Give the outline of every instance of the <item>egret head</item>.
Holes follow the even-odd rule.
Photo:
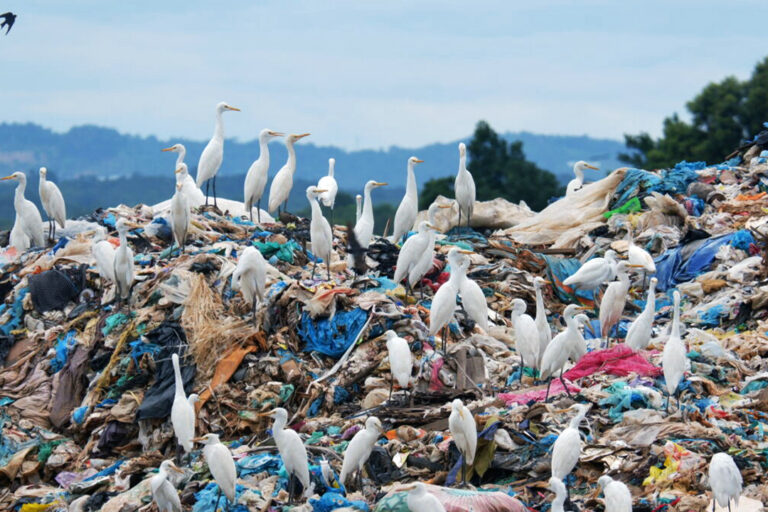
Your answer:
[[[176,466],[174,462],[171,460],[166,460],[162,462],[160,466],[160,470],[165,472],[166,474],[170,471],[172,471],[183,474],[183,470],[182,470]]]
[[[451,403],[451,409],[458,412],[461,417],[463,418],[464,414],[463,413],[463,409],[464,405],[460,398],[455,398]]]
[[[579,161],[574,164],[574,172],[582,172],[587,169],[598,170],[599,170],[599,168],[588,163],[584,161]]]
[[[177,152],[177,153],[185,150],[185,148],[182,144],[178,143],[166,148],[164,148],[160,151],[165,152]]]
[[[333,175],[333,171],[335,167],[335,158],[329,158],[328,162],[329,164],[329,175]]]
[[[580,309],[584,308],[576,304],[570,304],[564,309],[563,313],[563,317],[567,319],[568,318],[572,318],[577,314]]]
[[[188,173],[188,165],[182,162],[177,167],[175,171],[175,175],[176,174],[184,175]]]
[[[574,319],[577,323],[577,325],[585,325],[589,323],[590,321],[589,317],[585,314],[581,313],[582,314],[577,314],[574,318]]]
[[[598,480],[598,487],[602,489],[605,489],[609,484],[613,482],[613,480],[610,476],[606,475],[602,475]]]
[[[654,287],[657,285],[658,281],[659,280],[655,277],[654,277],[650,279],[650,285]]]
[[[428,211],[428,219],[431,225],[437,225],[436,215],[440,209],[450,209],[452,205],[448,204],[438,204],[436,201],[430,204]],[[435,228],[437,231],[441,231],[439,229]]]
[[[459,147],[459,149],[460,157],[464,158],[466,155],[466,147],[465,143],[461,142],[458,147]]]
[[[398,337],[397,333],[393,330],[387,330],[384,334],[388,340],[393,339]]]
[[[201,443],[205,445],[209,445],[219,443],[219,436],[213,433],[209,433],[199,437],[192,439],[192,441]]]
[[[538,289],[540,289],[543,285],[548,284],[552,284],[551,282],[541,277],[537,276],[534,279],[534,287]]]
[[[521,314],[525,313],[527,307],[526,302],[519,298],[515,298],[512,302],[513,308],[513,312],[517,314]]]
[[[412,491],[414,494],[419,495],[425,494],[427,491],[426,485],[422,482],[416,482],[408,486],[398,489],[401,491]]]
[[[423,163],[423,160],[421,160],[414,156],[413,156],[408,159],[409,166],[413,167],[415,165],[421,163]]]
[[[274,138],[283,136],[285,134],[269,129],[263,129],[260,133],[259,138],[264,141],[268,141]]]
[[[372,189],[387,185],[387,183],[385,182],[379,182],[372,180],[371,180],[366,183],[365,188],[366,191],[370,192]]]
[[[232,111],[240,111],[240,109],[235,107],[231,106],[225,102],[221,102],[217,104],[217,112]]]
[[[357,204],[361,204],[363,199],[362,195],[358,194],[357,194],[355,198]]]
[[[278,407],[264,414],[272,418],[277,422],[287,423],[288,419],[288,415],[287,411],[283,408]]]
[[[365,421],[365,426],[366,430],[368,430],[379,433],[383,432],[383,427],[379,419],[375,416],[371,416]]]
[[[116,223],[116,228],[119,234],[120,233],[127,233],[129,227],[127,222],[124,218],[120,218]]]
[[[680,294],[678,290],[675,290],[673,294],[673,299],[674,307],[679,309],[681,298]]]
[[[611,261],[609,262],[614,262],[616,259],[616,255],[617,255],[615,251],[611,249],[610,249],[605,252],[604,257],[605,259]]]
[[[3,180],[15,180],[21,183],[26,184],[26,177],[24,173],[20,172],[17,171],[8,176],[1,178],[0,177],[0,181]]]
[[[193,393],[188,396],[188,401],[190,404],[194,404],[200,401],[199,396],[199,395],[195,393]]]
[[[39,172],[40,177],[44,180],[47,176],[47,168],[45,167],[40,167]]]
[[[310,135],[310,133],[305,133],[303,134],[291,134],[286,137],[286,143],[288,143],[292,144],[301,139]]]

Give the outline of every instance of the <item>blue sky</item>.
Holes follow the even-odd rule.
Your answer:
[[[684,111],[684,104],[708,82],[730,75],[746,78],[757,61],[768,54],[765,35],[768,6],[764,1],[514,1],[460,2],[448,0],[333,1],[269,0],[221,2],[220,10],[210,2],[170,1],[66,1],[2,0],[0,11],[10,9],[20,16],[8,37],[0,36],[1,121],[36,122],[60,131],[84,122],[113,127],[132,134],[208,138],[213,130],[213,106],[222,99],[244,111],[225,114],[226,135],[249,141],[264,127],[293,132],[312,132],[312,141],[354,149],[420,145],[436,141],[450,141],[469,134],[478,119],[487,119],[496,129],[615,138],[642,130],[658,135],[664,115]]]

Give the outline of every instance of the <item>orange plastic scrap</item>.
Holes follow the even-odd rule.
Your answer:
[[[755,201],[760,199],[766,196],[766,192],[760,192],[760,193],[752,195],[748,195],[740,194],[734,199],[737,201]]]
[[[197,413],[202,407],[211,396],[213,390],[230,379],[237,369],[245,356],[249,353],[257,351],[257,347],[250,345],[245,347],[237,347],[232,350],[219,361],[216,367],[214,374],[208,387],[199,395],[199,400],[195,405]]]

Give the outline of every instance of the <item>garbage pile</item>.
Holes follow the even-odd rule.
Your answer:
[[[173,247],[171,230],[163,214],[147,206],[110,208],[71,224],[53,248],[17,254],[11,248],[0,253],[0,510],[149,511],[153,478],[164,460],[174,459],[181,472],[168,477],[185,510],[408,511],[408,493],[430,493],[449,511],[555,510],[550,486],[552,446],[583,405],[592,406],[575,428],[584,442],[575,469],[562,476],[567,491],[566,510],[604,510],[604,498],[597,481],[605,473],[629,486],[635,511],[708,510],[713,501],[706,469],[714,453],[728,452],[742,473],[743,491],[737,510],[759,510],[768,499],[766,433],[768,422],[768,255],[768,163],[763,156],[743,163],[738,158],[716,166],[685,162],[658,172],[624,168],[555,202],[539,213],[511,204],[515,224],[502,230],[491,224],[456,227],[459,213],[451,199],[437,198],[450,207],[437,212],[436,260],[415,291],[393,281],[399,245],[377,237],[369,248],[366,274],[357,276],[347,266],[347,230],[335,225],[330,282],[324,267],[314,274],[308,220],[282,215],[282,220],[256,225],[236,211],[196,210],[184,253]],[[541,291],[552,336],[564,330],[563,311],[569,303],[583,307],[586,353],[548,383],[533,364],[521,367],[513,321],[513,299],[523,299],[531,316],[537,312],[537,286]],[[653,254],[656,273],[632,272],[627,304],[608,340],[601,334],[598,294],[563,284],[586,262],[611,250],[623,260],[631,243]],[[196,394],[196,435],[215,433],[232,454],[237,472],[235,504],[224,499],[198,444],[179,458],[170,415],[176,391],[173,355],[178,355],[184,394]],[[445,336],[429,336],[429,312],[435,293],[450,277],[446,254],[454,247],[471,252],[468,276],[480,286],[489,308],[489,328],[484,332],[460,304]],[[114,246],[117,219],[128,221],[138,280],[126,302],[115,296],[115,285],[101,278],[92,261],[92,244],[103,229]],[[308,453],[312,495],[288,506],[293,483],[271,435],[275,408],[288,410],[287,427],[298,433]],[[255,247],[268,262],[265,301],[254,310],[231,285],[236,264],[246,247]],[[672,329],[673,293],[679,293],[686,367],[676,395],[668,399],[661,354]],[[340,481],[341,464],[350,441],[374,415],[382,428],[361,476]],[[478,431],[473,463],[467,465],[448,426],[454,398],[466,405]],[[407,390],[395,382],[392,395],[387,336],[389,329],[407,340],[414,361]],[[648,281],[655,276],[652,334],[646,348],[637,350],[624,343],[630,324],[646,306]],[[494,204],[489,223],[504,215],[505,205]]]

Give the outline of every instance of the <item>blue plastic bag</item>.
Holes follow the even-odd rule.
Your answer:
[[[307,312],[303,312],[300,324],[298,328],[298,334],[306,344],[304,351],[316,351],[336,359],[340,358],[351,344],[355,342],[358,334],[367,320],[367,313],[360,308],[345,312],[337,312],[332,320],[325,318],[317,320],[312,320]]]

